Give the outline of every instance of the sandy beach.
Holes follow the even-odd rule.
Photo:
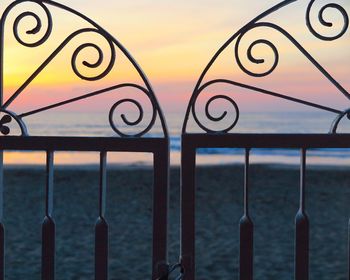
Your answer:
[[[199,167],[197,173],[197,280],[225,279],[238,279],[238,221],[242,214],[243,166],[234,166]],[[299,184],[299,170],[294,167],[253,165],[251,172],[251,215],[255,225],[255,278],[261,280],[293,279],[293,268],[294,218],[298,208]],[[151,257],[152,171],[146,168],[114,169],[108,171],[108,196],[107,219],[110,225],[110,279],[150,279]],[[86,169],[58,168],[55,173],[55,202],[54,217],[57,229],[57,248],[56,279],[93,279],[94,271],[94,226],[98,213],[98,169],[91,167]],[[350,210],[349,195],[350,173],[345,168],[309,168],[307,172],[307,211],[310,217],[311,229],[311,279],[327,279],[338,280],[347,278],[347,254],[348,222]],[[5,169],[5,200],[4,221],[6,229],[6,279],[25,280],[40,279],[41,225],[44,213],[44,197],[45,175],[43,167],[18,167]],[[179,251],[179,169],[174,167],[171,171],[171,193],[169,219],[169,256],[170,262],[177,262]]]

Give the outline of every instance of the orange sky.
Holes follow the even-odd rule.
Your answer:
[[[129,50],[146,73],[154,88],[161,105],[165,111],[184,112],[192,91],[201,72],[212,56],[229,37],[252,18],[280,1],[241,0],[183,0],[171,1],[167,0],[105,1],[80,0],[71,1],[63,0],[59,3],[65,4],[89,16],[112,34]],[[213,78],[225,78],[281,92],[300,98],[342,109],[350,107],[349,101],[333,86],[283,37],[264,29],[252,36],[275,40],[280,54],[280,64],[273,74],[263,79],[251,78],[238,68],[234,56],[234,44],[230,45],[222,54],[208,75],[208,79]],[[79,80],[72,71],[70,65],[71,54],[76,42],[69,46],[51,63],[13,104],[12,110],[21,112],[29,110],[97,89],[121,82],[140,81],[129,63],[117,52],[116,65],[107,77],[97,82],[87,82]],[[340,40],[332,42],[324,42],[312,36],[305,25],[305,10],[309,1],[299,0],[268,18],[287,29],[346,89],[350,88],[348,69],[350,54],[348,50],[350,36],[348,31]],[[5,97],[11,95],[65,37],[69,33],[86,25],[74,17],[53,9],[54,28],[52,37],[41,47],[34,49],[19,47],[12,34],[13,15],[9,20],[6,30],[6,48],[4,64],[5,78]],[[272,99],[257,96],[252,101],[252,95],[242,92],[242,104],[253,111],[276,109]],[[263,47],[254,51],[255,56],[264,57],[271,62],[271,51]],[[341,23],[336,13],[328,12],[326,18],[335,22],[334,29],[336,33]],[[350,12],[349,0],[336,1]],[[1,0],[1,12],[11,1]],[[210,91],[227,91],[227,88],[211,88]],[[96,54],[88,52],[87,55],[96,60]],[[239,93],[236,88],[228,87],[229,90]],[[317,17],[314,13],[313,21],[317,22]],[[284,108],[292,108],[286,103]],[[328,1],[315,1],[322,4]],[[31,20],[26,25],[34,24]],[[329,32],[321,28],[321,32]],[[107,50],[106,57],[110,54]],[[292,109],[304,109],[298,107]]]

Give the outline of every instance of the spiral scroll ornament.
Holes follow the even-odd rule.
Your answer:
[[[116,57],[116,53],[115,48],[112,41],[109,37],[98,30],[92,29],[83,29],[75,33],[75,37],[83,33],[96,33],[104,38],[108,42],[110,52],[110,56],[109,60],[105,69],[101,70],[99,74],[95,75],[88,76],[88,75],[82,73],[81,69],[78,67],[77,62],[79,57],[83,52],[83,50],[91,49],[96,51],[98,57],[96,62],[90,62],[86,60],[82,60],[82,65],[79,67],[83,67],[87,69],[96,69],[102,67],[105,57],[104,52],[101,47],[94,43],[86,43],[82,44],[74,50],[71,60],[71,65],[74,72],[78,77],[84,80],[90,81],[94,81],[99,80],[109,74],[113,67],[115,63]]]
[[[0,131],[2,135],[8,135],[10,133],[10,129],[8,125],[8,124],[12,122],[12,117],[9,115],[4,115],[0,120]]]
[[[124,137],[140,137],[148,133],[153,126],[155,122],[157,115],[157,108],[156,101],[152,97],[153,93],[148,92],[146,89],[135,84],[126,84],[125,87],[134,88],[138,89],[144,93],[150,102],[151,106],[151,116],[149,120],[145,120],[145,113],[144,104],[136,100],[131,98],[127,98],[121,99],[114,104],[111,108],[109,112],[109,122],[111,127],[119,136]],[[133,105],[136,110],[136,116],[137,116],[135,120],[130,120],[130,116],[128,116],[124,113],[121,112],[122,105],[127,105],[125,104]],[[121,120],[122,125],[118,125],[115,119],[116,117]],[[128,129],[133,127],[132,131],[126,132],[125,133],[125,129]],[[128,114],[130,114],[132,112],[128,111]],[[135,118],[135,116],[132,117]]]
[[[16,18],[13,25],[13,32],[14,36],[19,43],[24,46],[29,47],[37,47],[43,44],[50,37],[52,30],[53,25],[52,18],[51,14],[47,7],[41,2],[37,1],[36,4],[40,6],[40,8],[45,12],[47,24],[45,32],[37,38],[32,42],[27,41],[29,38],[24,38],[20,35],[19,28],[22,22],[26,20],[31,18],[35,20],[35,27],[25,31],[26,34],[30,37],[38,34],[42,31],[43,27],[43,20],[35,13],[31,11],[26,11],[19,14]],[[11,7],[12,8],[15,6]]]
[[[217,124],[224,124],[225,122],[225,127],[220,129],[219,128],[215,129],[209,128],[207,124],[203,123],[199,118],[197,114],[196,106],[197,100],[195,101],[192,110],[193,116],[195,121],[199,127],[208,133],[225,133],[231,131],[235,127],[238,122],[240,113],[239,108],[237,104],[233,99],[228,96],[224,95],[216,95],[207,100],[205,104],[204,115],[206,119]],[[226,109],[220,115],[216,116],[213,113],[214,102],[218,101],[224,101],[233,108],[233,112],[229,113]],[[207,87],[202,87],[198,93],[197,98],[198,99],[200,93]],[[215,111],[216,115],[219,112]]]
[[[13,127],[16,123],[22,136],[28,135],[27,134],[27,130],[25,125],[21,119],[14,113],[10,111],[6,110],[0,109],[1,118],[0,119],[0,135],[5,136],[10,135],[12,134],[11,127]]]
[[[330,9],[337,11],[337,13],[341,15],[342,17],[343,22],[342,27],[338,33],[334,35],[324,35],[317,31],[316,30],[311,20],[311,15],[312,9],[315,3],[315,0],[312,0],[309,4],[307,9],[306,18],[307,27],[313,35],[319,39],[326,41],[332,41],[340,38],[345,34],[348,29],[349,25],[349,17],[346,11],[343,7],[338,4],[334,3],[327,4],[325,5],[319,10],[318,15],[318,20],[321,25],[325,27],[332,28],[334,28],[334,23],[330,22],[325,19],[325,12]]]
[[[264,45],[270,48],[272,52],[273,56],[273,62],[269,69],[263,72],[259,73],[249,69],[245,66],[243,64],[241,60],[241,55],[240,48],[242,40],[246,34],[254,29],[259,26],[253,26],[238,37],[237,41],[235,45],[235,58],[238,65],[243,72],[251,76],[256,77],[262,77],[267,76],[275,70],[278,65],[279,61],[279,53],[275,45],[270,41],[266,39],[258,39],[253,41],[249,46],[246,52],[247,57],[249,61],[255,65],[260,64],[266,64],[266,60],[262,58],[256,58],[253,54],[253,50],[258,47]]]

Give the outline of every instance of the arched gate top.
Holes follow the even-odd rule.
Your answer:
[[[350,118],[350,108],[345,110],[341,110],[289,96],[283,93],[270,91],[263,88],[257,87],[235,80],[217,78],[213,79],[205,80],[209,71],[222,53],[233,44],[232,54],[239,70],[249,77],[254,78],[266,77],[275,71],[279,64],[280,58],[280,53],[275,43],[263,37],[267,34],[259,34],[260,37],[252,42],[246,50],[245,58],[250,64],[248,68],[243,62],[242,58],[241,43],[248,33],[259,28],[264,28],[278,33],[285,37],[319,72],[335,86],[337,90],[347,98],[350,99],[350,95],[347,89],[340,84],[288,31],[280,26],[265,19],[270,15],[287,6],[301,0],[285,0],[262,13],[249,22],[225,42],[223,46],[217,51],[203,71],[196,85],[188,105],[182,130],[183,135],[189,133],[189,118],[193,119],[194,121],[203,132],[210,134],[232,133],[234,129],[239,121],[240,115],[240,110],[234,99],[225,94],[215,95],[206,101],[204,105],[200,105],[198,101],[200,95],[209,87],[216,84],[226,84],[231,85],[237,88],[247,89],[262,94],[272,96],[318,109],[329,112],[334,113],[336,116],[331,128],[331,133],[336,133],[340,121],[346,117]],[[347,33],[349,26],[349,19],[348,12],[340,4],[330,3],[323,5],[317,12],[319,24],[325,28],[331,29],[335,29],[334,23],[329,21],[325,18],[325,11],[332,10],[341,15],[342,23],[340,30],[336,29],[336,34],[330,35],[326,35],[316,30],[314,22],[312,18],[319,3],[315,0],[309,0],[305,10],[305,24],[311,35],[322,41],[334,41],[342,37]],[[269,63],[265,59],[256,57],[252,51],[259,46],[264,46],[270,50],[273,55],[273,62],[268,66],[266,71],[260,72],[258,70],[250,68],[255,65],[260,65]],[[233,115],[221,108],[220,113],[213,114],[212,109],[214,102],[218,100],[225,102],[233,108]],[[218,128],[208,127],[205,120],[218,124],[225,122],[225,128]],[[204,116],[200,119],[198,114]]]
[[[0,134],[5,135],[10,135],[11,131],[8,125],[12,122],[16,122],[20,128],[22,136],[28,135],[25,118],[32,115],[96,96],[102,95],[110,91],[126,89],[126,88],[138,90],[140,94],[144,95],[151,105],[151,116],[146,124],[140,125],[144,120],[144,104],[132,98],[123,98],[112,104],[106,122],[109,122],[110,127],[119,137],[139,137],[146,136],[151,130],[157,119],[159,119],[163,132],[164,137],[168,137],[167,129],[164,117],[151,85],[143,71],[131,55],[123,45],[109,33],[94,21],[81,13],[73,9],[54,1],[46,0],[18,0],[11,3],[5,10],[1,17],[0,26],[1,35],[0,50],[1,59],[0,76],[0,111],[2,114],[0,121]],[[138,74],[141,79],[143,84],[137,84],[130,82],[121,83],[105,88],[84,94],[77,97],[65,100],[29,111],[25,112],[15,112],[10,109],[12,102],[21,95],[32,82],[52,61],[58,54],[62,52],[70,41],[82,34],[97,35],[107,42],[109,58],[106,57],[106,50],[102,49],[97,43],[91,42],[83,42],[74,50],[71,59],[71,67],[75,75],[79,78],[83,80],[92,82],[100,80],[108,75],[116,65],[117,56],[117,52],[121,52],[131,64]],[[3,61],[5,45],[4,45],[5,29],[10,12],[16,7],[28,3],[36,6],[44,12],[40,15],[30,10],[26,10],[17,15],[12,26],[13,35],[17,42],[21,45],[28,48],[35,48],[44,44],[51,37],[55,20],[52,15],[51,8],[55,7],[75,15],[86,21],[92,27],[81,28],[68,35],[46,59],[28,78],[22,85],[5,100],[3,94],[4,68]],[[30,18],[36,22],[35,27],[29,30],[25,30],[26,36],[31,36],[35,39],[29,41],[22,38],[19,29],[21,21],[26,18]],[[137,118],[132,120],[125,114],[118,114],[118,110],[121,104],[131,104],[137,111]],[[83,50],[88,48],[94,50],[98,58],[94,62],[90,57],[82,61],[82,65],[78,65],[78,58]],[[103,66],[104,68],[98,74],[92,75],[88,75],[81,71],[80,67],[97,70]],[[115,123],[114,118],[117,114],[124,126],[120,127]],[[123,131],[123,127],[132,127],[134,131],[130,134]],[[60,69],[60,71],[65,71],[68,69]],[[44,20],[41,15],[46,15]],[[45,20],[45,28],[42,22]],[[104,62],[108,59],[107,63]]]

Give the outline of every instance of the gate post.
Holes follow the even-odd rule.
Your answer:
[[[0,280],[4,280],[5,269],[4,268],[4,252],[5,248],[4,247],[5,235],[3,221],[3,206],[4,208],[3,201],[3,195],[4,190],[3,181],[3,150],[1,150],[0,153]]]
[[[1,146],[0,155],[0,280],[4,280],[4,235],[5,237],[3,222],[3,188],[4,190],[3,181],[3,151]],[[0,21],[0,108],[3,104],[3,66],[4,68],[3,62],[4,50],[3,52],[4,42],[4,22],[1,18]]]

